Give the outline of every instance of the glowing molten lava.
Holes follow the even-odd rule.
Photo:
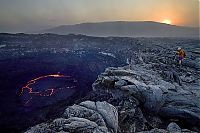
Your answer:
[[[26,90],[28,90],[28,96],[29,98],[25,101],[25,105],[29,103],[33,98],[38,96],[41,97],[46,97],[53,96],[57,91],[67,89],[71,89],[76,87],[76,85],[74,85],[78,82],[70,76],[66,76],[61,74],[50,74],[52,75],[47,75],[38,77],[27,82],[20,90],[19,96],[23,96],[21,95],[26,94],[25,91]],[[50,87],[48,86],[42,89],[37,90],[35,91],[32,86],[33,86],[37,83],[42,82],[40,81],[47,78],[57,78],[55,79],[60,78],[66,80],[64,81],[69,81],[73,83],[69,86],[66,86],[69,84],[65,83],[65,85],[61,87],[57,87],[55,88],[50,86]]]

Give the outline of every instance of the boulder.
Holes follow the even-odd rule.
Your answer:
[[[79,104],[74,104],[73,106],[69,106],[65,111],[63,115],[63,118],[58,118],[49,123],[42,123],[35,126],[29,129],[26,133],[50,133],[54,132],[67,133],[72,133],[76,132],[81,133],[117,133],[118,125],[118,113],[116,108],[112,105],[106,102],[99,102],[85,101]]]
[[[175,123],[173,122],[169,124],[167,128],[168,131],[173,133],[173,132],[177,133],[181,133],[181,128]]]
[[[98,79],[94,82],[93,87],[94,90],[106,90],[113,95],[114,98],[120,99],[120,97],[128,97],[132,96],[139,101],[140,106],[144,108],[145,110],[150,112],[154,114],[157,114],[165,118],[169,119],[177,119],[181,121],[184,121],[192,125],[200,126],[200,100],[198,91],[195,92],[196,94],[189,89],[184,88],[179,82],[179,84],[175,83],[180,81],[178,74],[173,70],[173,79],[172,83],[163,80],[161,76],[159,76],[156,72],[149,70],[144,69],[146,68],[135,66],[132,71],[130,70],[126,70],[123,68],[107,68],[103,75],[100,75]],[[119,86],[114,87],[115,83]]]

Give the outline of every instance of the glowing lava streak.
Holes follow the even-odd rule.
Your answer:
[[[29,93],[28,91],[29,94],[34,94],[40,96],[50,96],[54,94],[55,93],[55,89],[53,88],[45,90],[44,92],[38,91],[35,92],[31,86],[31,85],[35,84],[38,80],[42,80],[41,79],[50,77],[57,78],[69,78],[72,76],[67,76],[59,74],[53,74],[49,75],[41,76],[40,77],[33,79],[27,82],[27,84],[23,87],[22,87],[20,92],[19,95],[20,96],[22,95],[25,89],[28,89]],[[72,86],[70,87],[65,87],[68,88],[74,88],[77,86]],[[78,82],[74,79],[73,80],[74,82]],[[61,89],[63,88],[58,88]]]

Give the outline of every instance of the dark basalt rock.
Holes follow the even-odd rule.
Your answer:
[[[26,132],[54,132],[62,133],[77,132],[107,132],[129,133],[134,132],[155,133],[159,132],[163,133],[176,131],[189,133],[193,131],[200,132],[199,125],[200,95],[199,91],[200,81],[200,66],[200,56],[197,47],[199,47],[199,39],[171,38],[129,38],[109,37],[105,38],[89,37],[82,35],[73,35],[63,36],[51,34],[37,35],[26,35],[21,34],[11,35],[1,35],[1,42],[7,46],[2,48],[0,53],[1,59],[1,78],[3,83],[5,89],[14,88],[10,84],[10,79],[18,79],[13,84],[23,81],[21,88],[27,81],[27,77],[31,78],[39,75],[61,72],[68,75],[68,65],[71,64],[69,73],[73,72],[76,79],[79,75],[84,80],[79,80],[79,86],[78,93],[75,92],[73,96],[56,104],[50,105],[44,110],[35,111],[35,115],[28,115],[29,123],[25,122],[25,127],[36,124],[34,121],[35,117],[46,118],[39,121],[45,122],[31,128]],[[185,50],[187,55],[181,66],[179,66],[176,57],[177,44]],[[12,114],[5,116],[3,113],[1,123],[7,122],[9,128],[16,123],[5,119],[15,119]],[[92,83],[100,72],[103,72],[97,79],[93,85],[93,91],[89,92]],[[2,100],[9,101],[10,99],[9,95],[3,95]],[[108,68],[103,73],[105,67],[112,66],[120,66],[125,67],[117,68]],[[2,108],[11,110],[6,103]],[[124,66],[126,59],[130,66]],[[16,120],[18,124],[23,118],[19,117],[20,118]],[[25,75],[22,80],[18,75]],[[42,90],[42,94],[46,94],[46,90]],[[83,98],[81,97],[87,93],[89,94]],[[23,123],[18,125],[21,129]],[[99,109],[99,104],[104,108]],[[10,130],[6,132],[12,132],[12,128]],[[33,63],[35,69],[32,69]],[[25,66],[23,62],[27,62]],[[83,83],[87,80],[87,84]],[[5,100],[7,96],[9,100]],[[17,75],[14,70],[17,70]],[[115,116],[118,112],[118,117]],[[32,71],[31,77],[29,76]]]
[[[94,133],[117,133],[118,127],[118,113],[115,107],[112,105],[106,102],[98,102],[87,101],[83,102],[78,105],[69,106],[65,111],[63,115],[63,118],[60,118],[56,119],[49,123],[43,123],[35,126],[29,129],[26,133],[43,133],[66,132],[64,133],[73,132]]]
[[[135,107],[131,107],[131,109],[127,109],[120,104],[120,108],[123,108],[121,113],[119,113],[120,119],[120,126],[124,128],[123,122],[128,119],[129,125],[128,123],[130,129],[132,119],[131,116],[134,116],[134,111],[139,107],[143,108],[144,110],[153,114],[158,115],[165,119],[175,119],[181,122],[181,121],[186,123],[190,125],[199,127],[200,119],[200,104],[199,106],[200,101],[199,92],[192,93],[190,89],[185,88],[176,82],[176,78],[180,79],[178,76],[174,75],[175,72],[171,73],[173,74],[173,81],[169,82],[164,81],[156,72],[147,70],[143,67],[134,66],[133,69],[135,70],[127,70],[123,68],[107,68],[105,72],[101,75],[98,78],[93,85],[93,89],[97,91],[98,90],[105,90],[112,94],[113,98],[121,99],[122,102],[123,97],[127,97],[131,98],[131,97],[135,99]],[[143,128],[139,131],[154,127],[144,118],[146,117],[141,116],[143,119],[142,123],[144,124]],[[118,82],[123,83],[118,86],[113,86],[109,84],[118,84]],[[139,129],[135,124],[134,126],[134,131]],[[128,113],[131,112],[131,114]]]

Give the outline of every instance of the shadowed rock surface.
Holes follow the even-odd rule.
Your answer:
[[[40,124],[33,127],[25,133],[30,133],[51,132],[74,132],[95,133],[117,133],[118,123],[118,113],[115,107],[112,105],[106,102],[99,102],[85,101],[76,106],[76,104],[67,108],[64,113],[62,118],[55,119],[53,122],[45,124],[45,123]]]
[[[140,108],[147,112],[159,117],[161,117],[157,119],[167,119],[189,124],[189,125],[199,127],[200,119],[200,104],[199,106],[200,101],[199,92],[191,92],[191,90],[195,88],[189,88],[181,86],[177,83],[172,83],[164,81],[159,75],[159,74],[154,71],[144,69],[144,67],[135,65],[132,70],[127,70],[124,68],[107,68],[104,73],[101,74],[93,85],[93,89],[97,91],[104,90],[112,94],[113,98],[120,101],[119,107],[119,115],[122,119],[119,121],[122,122],[126,118],[130,121],[132,121],[131,117],[134,117],[135,110]],[[143,130],[149,127],[154,127],[153,123],[147,120],[141,112],[142,124],[137,124],[143,127],[141,129],[135,125],[134,120],[133,124],[137,129],[133,130]],[[123,98],[129,98],[128,103],[132,102],[133,106],[129,105],[125,108]],[[129,127],[129,129],[131,125],[129,121]]]
[[[97,79],[93,85],[93,89],[98,92],[107,92],[112,96],[108,101],[118,108],[119,116],[119,132],[129,133],[134,132],[156,133],[159,132],[175,132],[174,130],[178,130],[177,132],[193,132],[191,130],[198,132],[200,132],[199,126],[200,120],[200,81],[199,60],[200,56],[197,54],[192,54],[188,51],[188,56],[193,56],[195,60],[186,58],[182,66],[176,65],[176,60],[168,49],[152,47],[147,47],[139,52],[133,52],[132,57],[129,62],[129,66],[115,68],[111,67],[106,69],[105,72],[99,75]],[[176,125],[172,124],[168,126],[171,122],[175,122],[180,125],[179,129]],[[185,128],[189,128],[190,130],[186,130]]]
[[[29,127],[39,123],[44,122],[32,128],[29,132],[85,132],[85,130],[89,132],[99,131],[106,132],[117,132],[121,133],[142,132],[165,132],[177,130],[183,132],[191,132],[188,130],[199,132],[199,119],[200,61],[200,47],[199,39],[179,38],[144,38],[112,37],[90,37],[82,35],[67,35],[43,34],[38,35],[16,34],[0,34],[0,42],[4,45],[0,48],[1,66],[1,93],[1,111],[1,131],[12,132],[18,127],[20,132],[25,130]],[[59,72],[68,74],[67,67],[68,62],[70,65],[69,74],[74,69],[75,74],[72,77],[82,76],[83,80],[79,80],[79,87],[81,91],[77,91],[73,97],[48,106],[43,109],[37,108],[34,115],[29,114],[27,118],[19,116],[13,108],[17,108],[14,97],[16,93],[14,87],[19,88],[21,81],[23,86],[27,81],[27,77],[36,76],[39,74],[46,74]],[[186,57],[183,62],[183,66],[178,66],[175,51],[179,45],[186,51]],[[118,125],[115,117],[104,118],[104,116],[110,114],[117,115],[111,111],[113,106],[118,114]],[[103,73],[99,75],[107,66],[114,66],[113,68],[109,68]],[[96,109],[98,101],[103,103],[100,108]],[[115,69],[114,67],[127,65],[131,65]],[[92,87],[94,80],[93,91],[88,92]],[[82,93],[87,94],[83,99]],[[57,122],[55,127],[50,126]],[[89,84],[84,84],[85,80]],[[23,65],[25,61],[27,65]],[[60,125],[58,123],[66,123]]]
[[[116,68],[112,67],[106,69],[97,79],[93,84],[93,92],[89,93],[86,97],[80,99],[76,102],[81,104],[76,104],[67,108],[64,113],[63,118],[57,119],[47,125],[47,129],[44,123],[41,127],[37,125],[26,132],[36,133],[45,127],[45,131],[47,130],[59,132],[108,132],[129,133],[133,133],[137,132],[142,133],[175,133],[173,132],[182,133],[192,133],[199,132],[200,114],[200,97],[197,82],[198,84],[199,79],[196,75],[199,75],[199,69],[196,68],[191,70],[197,74],[193,76],[189,74],[193,80],[194,84],[187,85],[188,81],[183,80],[182,75],[186,74],[182,71],[180,76],[180,72],[184,69],[189,69],[184,65],[177,68],[178,72],[171,69],[165,69],[166,73],[170,73],[164,75],[163,72],[158,69],[154,70],[152,65],[145,64],[144,60],[139,58],[140,62],[136,64],[132,63],[131,66],[120,67]],[[48,126],[54,124],[56,120],[66,124],[55,127]],[[188,77],[187,73],[185,76]],[[61,130],[54,130],[59,129]]]

